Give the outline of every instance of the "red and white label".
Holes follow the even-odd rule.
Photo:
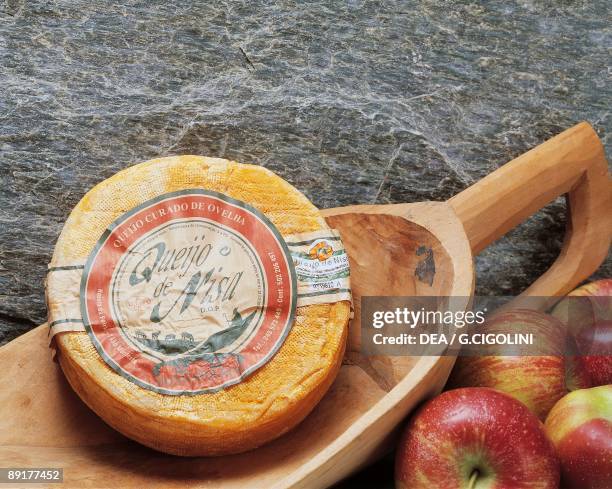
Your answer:
[[[214,391],[236,384],[270,360],[282,344],[293,323],[297,296],[296,274],[289,250],[280,233],[264,215],[247,204],[217,193],[196,189],[165,194],[129,211],[114,222],[102,236],[87,261],[81,281],[81,312],[86,329],[98,351],[106,363],[123,376],[142,387],[170,395],[195,394]]]

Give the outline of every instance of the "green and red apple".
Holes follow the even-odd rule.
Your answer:
[[[552,314],[566,324],[573,340],[574,355],[568,357],[566,364],[566,385],[570,390],[581,389],[603,385],[612,384],[612,279],[604,279],[587,284],[573,291],[555,307]]]
[[[534,334],[535,341],[540,342],[539,348],[549,354],[545,356],[510,356],[502,355],[496,356],[462,357],[458,358],[448,383],[450,388],[465,387],[490,387],[506,393],[522,402],[543,421],[554,404],[567,393],[565,385],[565,359],[563,355],[565,338],[564,327],[558,320],[549,315],[525,309],[502,312],[486,322],[484,329],[487,332],[501,333],[522,331]]]
[[[568,385],[585,388],[603,385],[612,384],[612,321],[604,321],[600,320],[589,329],[581,331],[575,338],[577,354],[568,360]]]
[[[397,448],[395,476],[397,489],[446,489],[450,488],[471,489],[549,489],[558,488],[560,475],[559,463],[550,440],[546,437],[542,423],[524,404],[505,394],[488,388],[463,388],[445,392],[427,403],[411,418]]]
[[[547,434],[554,444],[561,463],[563,487],[574,489],[612,489],[612,384],[592,388],[573,391],[560,400],[553,408],[546,419],[545,428]]]

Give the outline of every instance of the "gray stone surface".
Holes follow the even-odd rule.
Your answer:
[[[171,2],[29,1],[9,0],[0,9],[0,344],[45,320],[43,277],[56,239],[67,214],[88,188],[126,166],[156,156],[185,153],[220,156],[266,165],[303,190],[320,207],[357,203],[380,203],[446,199],[515,156],[583,118],[594,124],[609,150],[611,86],[609,56],[612,34],[608,2],[486,2],[417,2],[319,1],[306,5],[296,2]],[[478,258],[479,293],[511,294],[525,287],[552,262],[560,247],[563,224],[561,205],[554,205]],[[598,276],[612,276],[612,262],[608,259]]]

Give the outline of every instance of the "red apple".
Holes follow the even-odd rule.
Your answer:
[[[581,331],[576,337],[576,346],[578,355],[572,357],[568,363],[574,371],[574,384],[589,387],[612,384],[612,321],[600,321],[590,328]]]
[[[571,292],[562,300],[556,305],[551,314],[568,325],[571,331],[576,334],[582,330],[590,327],[600,320],[610,320],[612,312],[611,308],[612,302],[612,279],[603,279],[583,285]]]
[[[612,279],[606,279],[587,284],[573,291],[554,308],[553,314],[567,325],[574,342],[575,355],[568,358],[566,373],[566,386],[571,390],[588,388],[612,383]]]
[[[410,420],[400,441],[396,455],[395,479],[397,489],[420,489],[477,488],[500,489],[538,488],[543,489],[558,488],[560,473],[559,464],[552,445],[545,435],[542,423],[521,403],[506,394],[487,388],[463,388],[445,392],[424,405]]]
[[[612,489],[612,384],[588,389],[576,390],[561,399],[553,408],[546,419],[545,430],[555,446],[561,462],[562,480],[564,487],[575,489]]]
[[[539,356],[496,356],[462,357],[458,358],[448,383],[449,387],[490,387],[506,393],[522,402],[543,421],[554,404],[567,393],[565,385],[565,360],[563,356],[564,344],[564,326],[552,316],[529,310],[514,310],[498,314],[487,322],[483,329],[487,332],[499,333],[520,331],[533,333],[539,348],[548,353],[555,353],[555,355]]]

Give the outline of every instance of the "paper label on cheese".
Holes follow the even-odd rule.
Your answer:
[[[123,214],[103,234],[85,264],[73,263],[50,267],[47,282],[48,300],[50,335],[74,331],[86,331],[100,355],[111,368],[139,386],[169,395],[196,394],[216,391],[240,382],[271,359],[281,346],[292,326],[297,306],[350,300],[348,259],[337,232],[329,230],[287,236],[285,241],[276,228],[262,213],[245,203],[215,192],[194,189],[164,194]],[[61,299],[55,299],[55,291],[61,291]]]
[[[351,301],[349,260],[338,232],[334,230],[324,230],[315,232],[290,235],[287,240],[295,268],[298,281],[298,305],[318,304],[324,302],[334,302],[344,300]]]
[[[100,355],[117,372],[140,386],[166,394],[194,394],[214,391],[237,383],[267,362],[281,346],[293,323],[297,290],[295,270],[286,244],[272,223],[260,212],[244,203],[220,194],[202,190],[188,190],[163,195],[128,212],[115,221],[102,236],[85,264],[80,287],[81,312],[85,328]]]

